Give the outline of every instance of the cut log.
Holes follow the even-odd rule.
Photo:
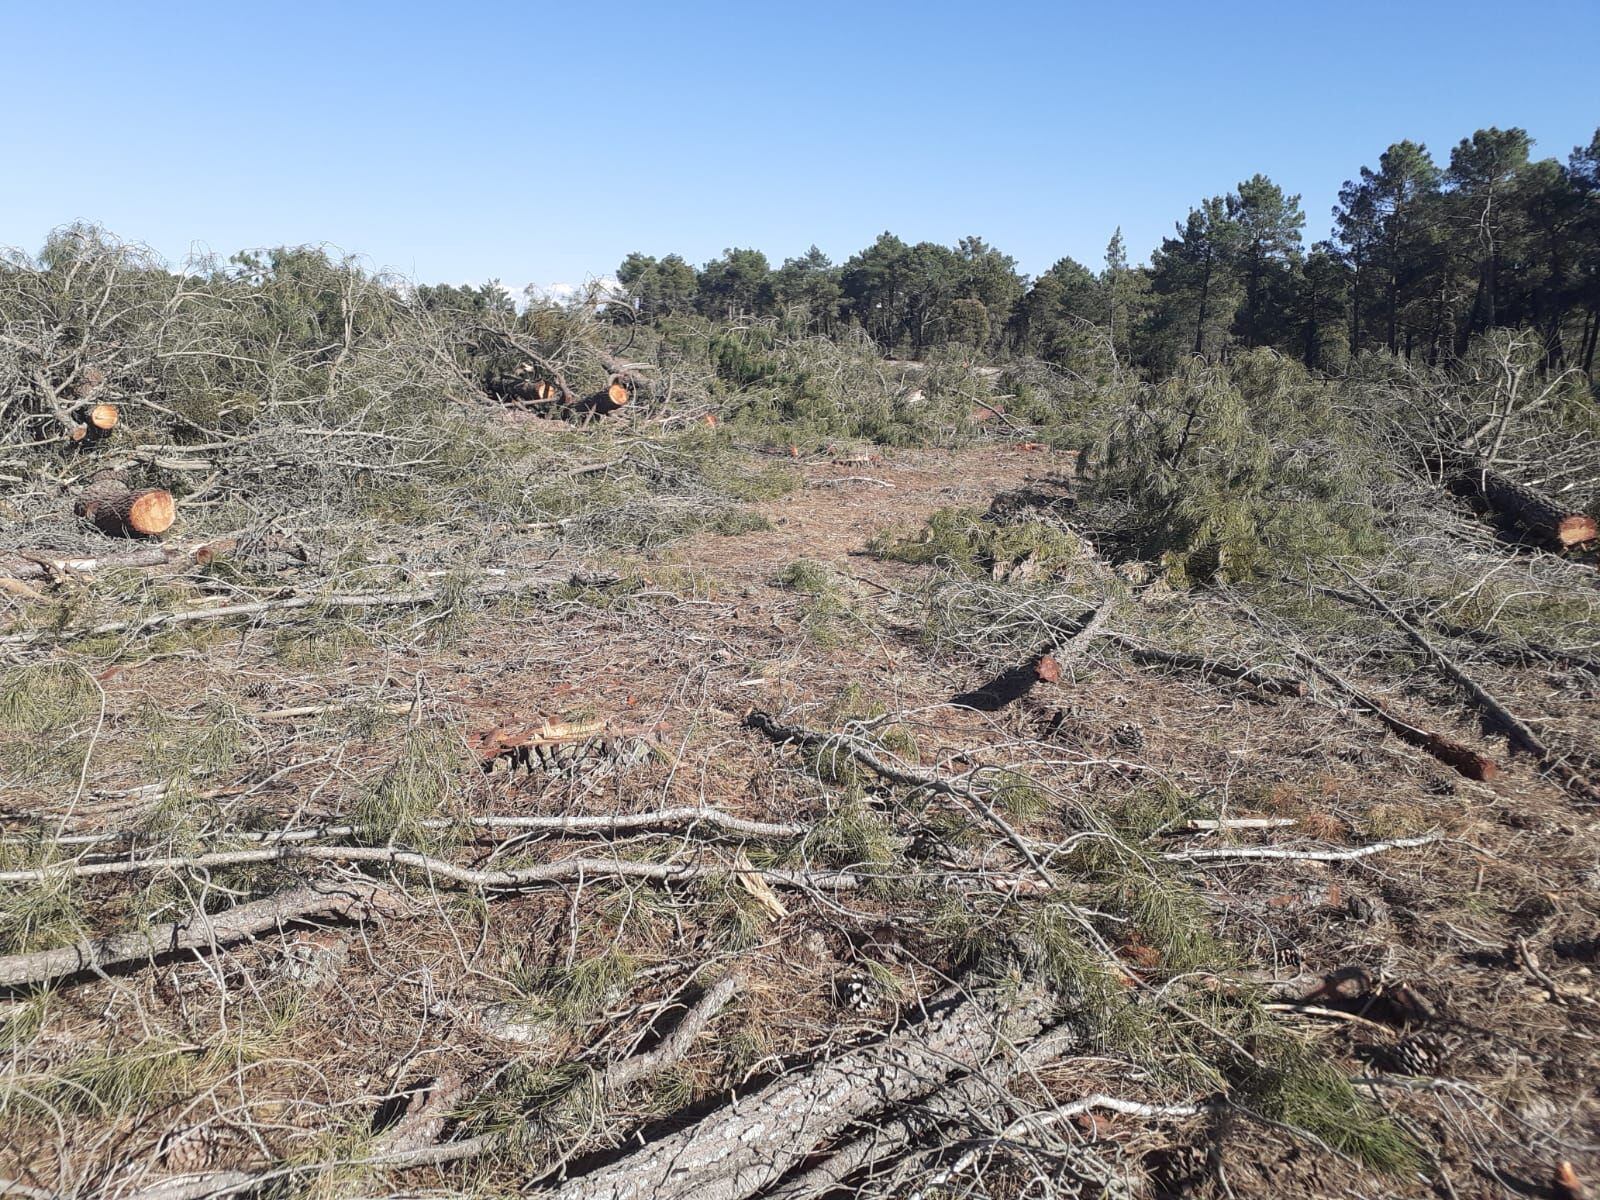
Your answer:
[[[67,434],[69,441],[74,445],[81,448],[106,439],[119,423],[120,415],[118,407],[114,404],[104,403],[80,407],[72,413],[73,424]]]
[[[1532,535],[1550,542],[1564,549],[1596,540],[1600,535],[1595,518],[1495,471],[1479,468],[1463,473],[1461,482],[1480,497],[1492,509]]]
[[[166,531],[173,523],[175,516],[175,503],[171,493],[164,489],[147,488],[143,489],[125,489],[102,495],[85,496],[75,505],[78,515],[90,521],[103,531],[112,534],[128,536],[154,536]]]
[[[965,999],[956,988],[926,1003],[926,1018],[880,1042],[822,1060],[806,1072],[787,1075],[717,1111],[696,1124],[643,1146],[637,1152],[570,1179],[554,1193],[558,1200],[740,1200],[767,1190],[858,1122],[939,1090],[956,1077],[987,1073],[991,1063],[1004,1060],[1005,1047],[1030,1042],[1047,1025],[1052,1004],[1042,992],[1026,987],[1009,999],[994,995]]]

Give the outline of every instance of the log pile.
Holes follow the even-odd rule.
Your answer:
[[[628,364],[607,357],[604,364],[608,373],[605,386],[590,394],[581,396],[557,373],[547,365],[525,362],[515,372],[492,375],[485,388],[492,396],[509,405],[571,417],[605,416],[623,409],[632,401],[637,387],[637,380]]]

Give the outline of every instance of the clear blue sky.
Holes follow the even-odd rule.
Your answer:
[[[728,245],[756,245],[777,262],[816,243],[839,261],[888,228],[910,241],[982,234],[1036,274],[1064,253],[1098,267],[1110,232],[1120,223],[1134,257],[1143,258],[1194,202],[1260,170],[1304,197],[1310,237],[1325,237],[1338,184],[1403,136],[1425,141],[1441,161],[1458,138],[1489,124],[1527,127],[1540,154],[1563,157],[1600,124],[1600,82],[1593,69],[1600,0],[1295,3],[832,3],[455,3],[200,3],[0,1],[6,117],[0,124],[0,243],[36,248],[53,225],[86,218],[179,259],[195,244],[225,254],[246,246],[326,241],[423,280],[573,281],[610,271],[627,251],[679,252],[698,264]]]

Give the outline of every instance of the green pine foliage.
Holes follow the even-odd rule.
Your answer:
[[[1263,349],[1217,365],[1194,358],[1164,384],[1142,390],[1087,458],[1093,464],[1089,493],[1097,500],[1124,505],[1135,557],[1162,562],[1176,583],[1252,578],[1326,557],[1370,552],[1378,546],[1372,486],[1380,465],[1377,448],[1365,444],[1360,428],[1333,403],[1330,389],[1295,362]]]

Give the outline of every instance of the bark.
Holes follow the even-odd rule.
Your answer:
[[[1480,467],[1462,473],[1459,480],[1496,512],[1535,536],[1566,549],[1595,539],[1600,535],[1594,518],[1490,469]]]
[[[777,1183],[814,1152],[863,1119],[934,1092],[953,1079],[979,1072],[1004,1055],[1004,1047],[1033,1039],[1045,1026],[1052,1004],[1045,994],[1031,988],[1008,1000],[992,996],[966,998],[953,988],[928,1003],[925,1019],[874,1044],[821,1062],[802,1074],[779,1079],[684,1130],[649,1144],[637,1152],[568,1182],[555,1193],[559,1200],[741,1200]]]
[[[995,1063],[981,1074],[971,1074],[910,1106],[890,1118],[873,1120],[862,1134],[832,1151],[824,1161],[767,1193],[764,1200],[813,1200],[836,1193],[850,1176],[901,1153],[914,1142],[934,1135],[945,1124],[985,1121],[999,1126],[1009,1098],[1003,1086],[1021,1075],[1038,1070],[1082,1044],[1081,1033],[1068,1023],[1054,1027],[1011,1058]]]
[[[185,921],[159,924],[142,930],[85,940],[70,946],[0,957],[0,987],[24,987],[87,971],[96,971],[173,953],[207,950],[244,940],[292,922],[318,916],[331,916],[358,920],[399,911],[398,897],[389,889],[373,881],[346,881],[335,884],[302,886],[216,914],[198,914]]]
[[[136,489],[121,488],[115,491],[108,490],[103,494],[86,494],[76,505],[77,514],[91,522],[108,534],[128,536],[154,536],[166,531],[172,525],[175,515],[175,502],[170,492],[159,488]]]

